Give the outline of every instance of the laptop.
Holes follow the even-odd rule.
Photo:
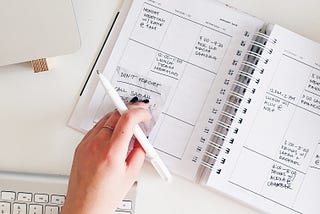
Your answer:
[[[30,0],[26,1],[16,0],[2,0],[0,8],[0,24],[1,28],[0,47],[0,66],[5,65],[22,62],[72,53],[80,48],[80,38],[72,3],[72,0],[56,0],[52,1],[48,0]]]
[[[19,126],[25,122],[21,118],[20,122],[18,117],[12,120],[14,121],[2,125],[11,127],[12,133],[15,143],[9,144],[2,148],[0,154],[0,214],[59,214],[63,208],[67,190],[69,165],[74,146],[62,142],[58,145],[48,142],[41,143],[38,139],[34,141],[28,137],[28,133],[15,133],[14,127]],[[0,8],[0,24],[1,28],[0,45],[0,66],[70,53],[80,48],[80,38],[71,0],[30,0],[26,1],[14,0],[2,0]],[[115,213],[124,214],[131,214],[135,213],[136,182],[131,190],[119,206]],[[49,120],[48,122],[42,124],[47,128],[52,128]],[[54,137],[54,130],[51,136],[43,136],[43,140]],[[33,129],[38,134],[41,139],[41,130]],[[33,148],[38,148],[36,152]]]

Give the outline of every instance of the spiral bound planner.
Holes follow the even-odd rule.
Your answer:
[[[156,122],[149,136],[150,141],[172,172],[211,189],[222,192],[264,212],[271,213],[317,213],[320,207],[317,195],[320,191],[320,133],[319,129],[320,119],[320,46],[316,43],[276,25],[266,23],[262,20],[213,0],[135,0],[128,6],[128,12],[118,14],[122,27],[111,33],[91,71],[98,70],[108,78],[125,101],[136,95],[139,99],[149,99],[153,111],[158,113]],[[114,108],[95,75],[89,75],[68,125],[85,133],[105,114]],[[117,20],[115,27],[120,25]]]
[[[204,184],[214,169],[216,170],[215,173],[220,174],[222,169],[221,168],[215,169],[215,162],[219,160],[222,164],[226,161],[226,157],[220,153],[230,154],[230,150],[228,144],[234,144],[234,137],[227,138],[227,133],[232,132],[236,135],[239,130],[238,125],[242,124],[244,118],[241,116],[247,114],[247,108],[243,108],[241,105],[242,102],[251,103],[252,98],[248,97],[244,98],[246,94],[254,94],[260,81],[259,77],[253,77],[254,73],[257,72],[262,76],[264,72],[264,65],[268,64],[269,58],[273,51],[272,45],[276,44],[277,40],[269,37],[266,31],[266,27],[255,33],[248,50],[245,52],[243,60],[233,82],[230,90],[219,117],[209,138],[208,143],[200,163],[197,176],[198,182]],[[249,85],[252,80],[256,85],[250,88]],[[261,55],[266,52],[266,57]],[[258,65],[259,62],[264,62]],[[234,72],[233,70],[228,72]]]

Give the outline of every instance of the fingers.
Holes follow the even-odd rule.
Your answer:
[[[105,143],[109,140],[110,140],[114,130],[114,128],[116,125],[120,117],[120,114],[116,111],[117,112],[113,112],[113,113],[105,122],[100,128],[99,132],[97,134],[96,138],[100,141],[104,143]]]
[[[92,137],[93,137],[99,132],[101,128],[109,118],[115,111],[111,112],[110,112],[107,114],[101,119],[98,122],[85,136],[82,141],[91,141],[88,139],[92,139]]]
[[[129,110],[125,112],[122,116],[116,111],[110,112],[99,121],[93,129],[88,132],[84,139],[88,143],[94,142],[102,145],[106,147],[105,151],[110,155],[110,154],[118,160],[123,162],[126,160],[129,143],[132,137],[135,126],[142,121],[146,121],[151,119],[151,115],[149,111],[149,104],[141,102],[136,102],[136,103],[128,105]],[[140,155],[141,151],[135,149],[133,153],[134,155],[136,152]],[[113,127],[115,128],[113,130],[109,128],[103,128],[104,126]]]
[[[114,129],[120,117],[120,114],[116,110],[112,112],[111,111],[111,116],[104,120],[104,124],[102,123],[97,127],[97,131],[95,133],[99,139],[103,139],[104,142],[108,141],[111,137],[113,133],[113,129]],[[148,109],[149,107],[149,105],[142,102],[135,102],[134,104],[132,103],[128,105],[128,109],[134,109],[139,108]]]
[[[140,144],[136,140],[134,148],[130,153],[127,158],[126,163],[127,161],[127,172],[129,176],[130,177],[134,179],[136,178],[138,172],[139,172],[143,165],[146,155],[143,149]]]
[[[125,112],[120,118],[114,130],[113,134],[111,138],[112,145],[110,145],[110,148],[114,154],[122,160],[126,160],[127,152],[130,140],[132,138],[134,129],[137,124],[143,121],[151,120],[151,116],[148,110],[144,108],[138,108],[140,107],[136,108],[133,108]]]

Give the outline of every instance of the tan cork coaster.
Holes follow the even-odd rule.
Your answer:
[[[38,73],[39,72],[48,71],[49,69],[48,64],[46,58],[41,58],[43,59],[32,60],[31,62],[34,72]]]

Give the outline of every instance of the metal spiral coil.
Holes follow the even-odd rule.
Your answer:
[[[236,134],[240,130],[232,126],[236,120],[239,125],[243,122],[243,118],[237,112],[241,112],[246,115],[247,109],[241,106],[241,104],[244,100],[245,94],[249,91],[254,94],[255,88],[250,87],[250,82],[253,81],[259,84],[260,79],[253,76],[257,72],[264,74],[264,69],[260,62],[267,65],[270,60],[262,55],[266,51],[270,56],[274,49],[267,44],[276,44],[277,40],[262,32],[258,32],[253,36],[253,39],[250,43],[249,47],[244,56],[244,60],[241,62],[230,91],[224,104],[221,112],[216,123],[215,123],[202,158],[200,164],[198,171],[198,182],[206,181],[207,180],[217,161],[223,163],[227,160],[224,158],[219,158],[221,152],[228,154],[231,150],[225,146],[225,142],[234,143],[234,138],[227,137],[229,132]],[[220,174],[222,169],[216,169],[216,173]],[[250,103],[250,98],[245,102]]]

